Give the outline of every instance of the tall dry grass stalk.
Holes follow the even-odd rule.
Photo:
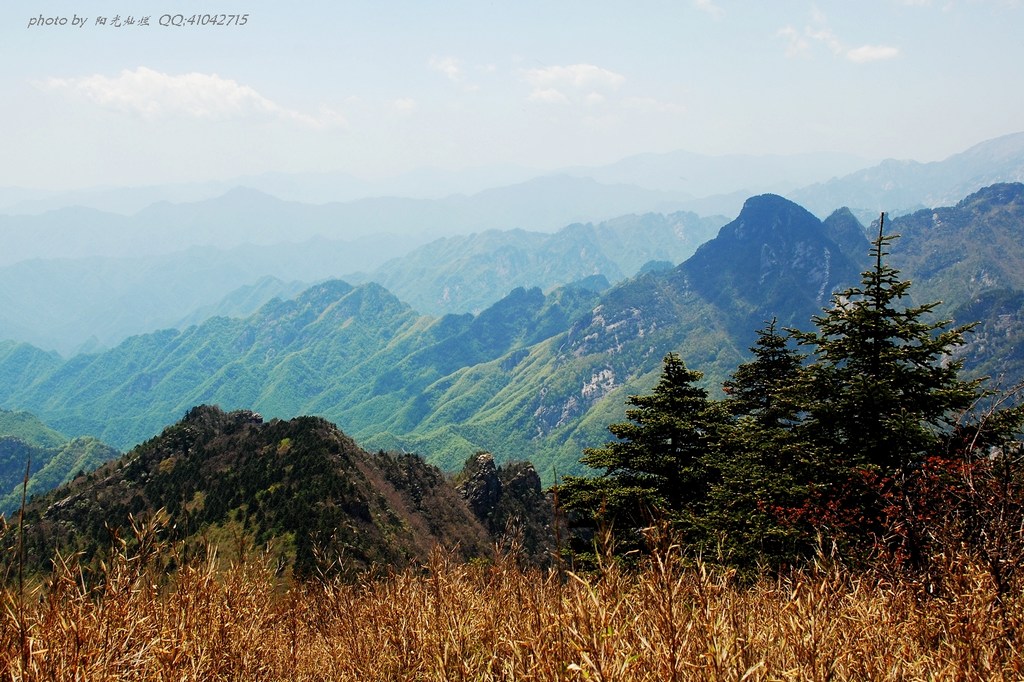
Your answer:
[[[23,603],[14,584],[3,591],[0,625],[0,668],[9,680],[652,680],[1007,680],[1024,678],[1021,594],[1001,599],[981,567],[951,562],[943,596],[927,596],[915,583],[892,583],[871,574],[855,575],[826,561],[779,578],[743,584],[731,573],[683,556],[677,547],[665,545],[637,571],[626,571],[610,560],[588,575],[522,568],[511,554],[499,556],[489,563],[464,564],[438,549],[426,567],[370,577],[358,582],[323,580],[296,583],[281,578],[274,561],[257,557],[221,567],[212,551],[203,563],[164,573],[159,545],[142,542],[139,550],[119,552],[97,575],[87,576],[72,557],[56,557],[54,573],[43,583],[28,586]],[[22,632],[27,633],[27,655],[22,657]]]

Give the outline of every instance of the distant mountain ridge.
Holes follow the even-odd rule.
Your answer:
[[[426,172],[409,175],[402,185],[418,198],[376,197],[314,205],[276,198],[258,189],[235,187],[200,200],[180,201],[196,188],[180,187],[169,195],[179,203],[155,202],[129,216],[66,207],[39,215],[0,215],[0,339],[22,340],[66,355],[108,348],[130,335],[203,320],[202,314],[247,314],[274,295],[293,295],[296,288],[253,288],[249,304],[238,308],[224,298],[267,277],[309,283],[339,277],[354,282],[379,281],[423,313],[480,311],[515,286],[549,288],[599,273],[613,283],[639,270],[629,241],[620,239],[611,251],[601,230],[654,212],[678,217],[681,207],[701,215],[735,215],[750,193],[743,191],[700,197],[692,194],[725,188],[723,177],[731,174],[734,183],[792,185],[809,174],[839,171],[860,163],[856,158],[831,155],[768,157],[711,157],[675,152],[667,154],[639,155],[603,167],[566,169],[562,174],[524,179],[523,169],[504,169],[473,180],[467,174],[438,172],[438,187],[470,182],[476,193],[427,198],[432,176]],[[984,142],[944,161],[928,164],[893,161],[783,193],[825,218],[838,206],[848,205],[860,222],[871,222],[883,209],[893,216],[923,206],[950,205],[984,185],[1024,178],[1024,132]],[[726,218],[689,219],[685,248],[649,254],[650,259],[677,263],[692,253],[694,237],[711,238],[709,223],[725,224]],[[596,226],[594,235],[575,228],[577,243],[551,238],[539,254],[530,250],[545,239],[532,235],[519,244],[514,239],[528,233],[549,233],[575,221]],[[306,176],[250,177],[266,190],[286,189]],[[353,188],[352,179],[333,174],[312,174],[309,181],[328,192],[333,181]],[[577,249],[578,259],[555,258],[562,247]],[[493,236],[494,230],[508,232],[506,246]],[[605,240],[597,252],[585,245],[597,238]],[[482,251],[488,238],[495,247],[489,254]],[[489,181],[513,183],[485,189]],[[649,230],[642,217],[636,226]]]
[[[60,485],[68,483],[80,473],[86,473],[119,456],[119,452],[91,437],[68,438],[49,427],[33,415],[25,412],[13,412],[0,409],[0,513],[9,518],[20,505],[24,494],[31,498],[34,494],[44,493]]]
[[[315,237],[352,242],[370,236],[385,240],[387,235],[402,235],[404,240],[420,244],[436,237],[484,230],[521,228],[537,231],[553,231],[569,223],[596,221],[636,212],[680,210],[680,199],[669,193],[625,185],[605,185],[588,178],[548,176],[467,196],[455,195],[440,200],[378,197],[322,204],[307,204],[283,200],[250,188],[236,187],[217,197],[185,203],[157,202],[129,216],[82,208],[63,208],[38,215],[0,215],[0,238],[6,247],[0,255],[0,266],[34,258],[71,258],[87,256],[136,256],[164,254],[198,246],[226,249],[242,246],[301,242]]]
[[[999,183],[1024,182],[1024,131],[979,143],[964,151],[937,162],[923,163],[908,161],[887,160],[878,165],[820,183],[813,184],[784,194],[818,215],[825,215],[838,206],[846,206],[870,215],[876,215],[883,211],[896,214],[938,206],[948,206],[985,187]]]
[[[565,169],[565,173],[594,179],[603,183],[622,183],[666,191],[685,192],[692,200],[739,193],[749,196],[756,193],[769,192],[780,193],[824,179],[845,175],[869,166],[869,161],[851,154],[825,153],[811,153],[784,155],[758,155],[732,154],[716,156],[682,151],[633,155],[608,165],[597,167],[580,167]]]
[[[894,244],[892,259],[894,265],[916,275],[915,286],[917,300],[941,302],[937,313],[964,323],[979,323],[960,352],[975,372],[990,376],[1005,389],[1024,378],[1024,250],[1024,183],[1002,183],[981,189],[951,206],[920,211],[893,219],[890,228],[903,236]]]
[[[823,218],[839,206],[849,206],[862,217],[885,210],[895,214],[929,206],[946,205],[988,184],[1022,181],[1022,132],[983,141],[942,161],[928,163],[889,159],[875,164],[851,154],[820,153],[784,155],[703,155],[685,151],[639,154],[602,166],[570,167],[552,173],[513,167],[495,167],[449,171],[425,168],[394,178],[373,181],[361,180],[344,173],[268,173],[226,181],[129,188],[95,188],[62,193],[12,187],[0,187],[0,213],[16,219],[71,207],[83,207],[79,223],[106,211],[123,218],[160,204],[202,205],[246,188],[285,203],[328,206],[344,222],[386,232],[405,232],[418,223],[407,221],[416,214],[429,217],[418,227],[431,229],[433,235],[511,228],[551,230],[572,222],[602,221],[624,213],[687,210],[703,215],[735,215],[748,195],[766,192],[784,194]],[[316,206],[304,216],[305,224],[314,224],[324,211]],[[70,255],[112,255],[109,243],[106,251],[80,251]],[[442,220],[457,228],[446,232],[435,229]],[[516,217],[507,224],[494,216],[495,212]]]
[[[958,201],[955,205],[922,210],[890,220],[890,229],[902,235],[893,248],[892,259],[895,266],[913,273],[919,278],[918,295],[931,299],[947,301],[943,311],[949,313],[952,307],[973,299],[985,291],[995,289],[1024,289],[1024,255],[1020,247],[1024,237],[1024,185],[1017,183],[1001,183],[981,189]]]
[[[62,360],[23,345],[0,344],[0,405],[30,410],[66,433],[94,433],[124,448],[153,434],[198,403],[257,410],[269,418],[304,414],[324,415],[366,447],[418,452],[452,470],[480,449],[494,453],[498,460],[529,458],[548,481],[553,472],[572,473],[583,448],[606,440],[606,424],[622,420],[625,396],[643,392],[656,380],[664,353],[678,351],[690,366],[706,373],[706,384],[713,389],[746,357],[757,329],[776,317],[781,326],[807,327],[833,293],[858,282],[868,250],[864,230],[849,211],[837,211],[824,221],[776,194],[751,197],[738,217],[676,268],[653,268],[606,291],[595,291],[591,286],[561,286],[545,295],[539,288],[517,289],[479,314],[422,315],[377,283],[324,282],[287,301],[273,301],[246,319],[214,318],[183,331],[170,330],[131,338],[105,353]],[[930,301],[941,289],[951,294],[945,304],[956,310],[995,289],[1018,289],[1020,277],[999,277],[994,258],[1009,264],[1024,256],[1022,185],[994,186],[965,199],[957,206],[891,220],[891,229],[905,235],[894,244],[892,260],[915,283],[914,296]],[[974,276],[980,287],[962,293],[941,283],[941,274],[958,272],[966,240],[992,242],[996,251],[979,251],[980,260],[959,278]],[[1017,299],[1007,296],[1000,305],[976,306],[1001,317],[984,321],[993,334]],[[972,232],[959,235],[941,228],[969,216]],[[1023,338],[1019,325],[1000,328],[1003,339]],[[947,262],[954,270],[924,268]]]
[[[35,447],[46,448],[57,447],[66,443],[68,438],[45,424],[34,415],[23,411],[11,411],[0,409],[0,437],[13,437]]]
[[[515,287],[539,287],[546,290],[595,276],[614,282],[633,276],[651,260],[665,260],[675,265],[691,255],[699,246],[712,237],[725,220],[720,218],[702,218],[688,211],[668,214],[628,215],[595,224],[572,224],[554,233],[527,232],[522,230],[494,231],[444,238],[415,249],[405,256],[389,261],[372,273],[362,273],[345,279],[351,281],[376,281],[423,313],[438,314],[480,311],[492,304]]]
[[[518,185],[545,184],[549,178],[567,177],[592,180],[607,186],[631,186],[668,194],[674,201],[739,192],[781,191],[847,173],[868,166],[868,161],[850,154],[818,153],[783,155],[707,155],[681,151],[637,154],[606,165],[542,170],[507,165],[450,170],[423,167],[392,178],[361,179],[344,172],[266,173],[220,181],[184,183],[143,187],[100,187],[61,192],[0,186],[0,214],[35,214],[76,205],[128,216],[158,202],[185,203],[213,199],[237,187],[247,187],[286,201],[319,204],[391,197],[426,201],[478,195],[491,199]],[[645,212],[659,210],[653,204],[637,209]]]
[[[379,281],[423,313],[438,314],[483,310],[517,286],[539,286],[548,289],[598,274],[614,282],[635,274],[645,262],[662,258],[677,264],[713,235],[724,219],[702,219],[691,213],[630,215],[597,224],[574,224],[553,233],[518,230],[485,232],[440,239],[419,247],[413,238],[400,247],[383,247],[374,240],[341,242],[318,239],[303,243],[240,247],[228,250],[194,248],[175,254],[137,258],[28,261],[0,268],[0,336],[58,350],[65,356],[109,348],[130,335],[200,323],[211,315],[248,316],[273,297],[290,298],[314,282],[379,265],[374,271],[344,277],[353,283]],[[384,249],[409,253],[381,264]]]

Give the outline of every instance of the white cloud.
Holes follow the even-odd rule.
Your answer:
[[[533,101],[558,104],[566,104],[570,101],[568,97],[560,91],[554,88],[545,88],[543,89],[536,89],[530,93],[528,100]]]
[[[850,61],[860,63],[890,59],[899,56],[900,52],[896,47],[880,45],[865,45],[854,48],[848,48],[831,29],[824,14],[815,8],[812,13],[812,25],[806,25],[802,31],[790,25],[778,30],[776,36],[785,40],[787,44],[786,53],[787,57],[806,57],[810,55],[815,44],[823,45],[836,56],[843,56]]]
[[[396,111],[402,114],[411,114],[418,108],[418,104],[416,100],[412,98],[400,98],[393,101],[393,105]]]
[[[844,52],[844,48],[842,44],[832,31],[828,27],[824,28],[812,29],[808,26],[805,30],[805,35],[812,40],[824,44],[834,54],[839,55]]]
[[[444,57],[439,57],[435,56],[430,58],[429,66],[433,69],[443,74],[450,80],[454,82],[461,82],[463,78],[463,72],[459,62],[456,58],[448,56]]]
[[[600,105],[606,102],[608,94],[618,89],[626,80],[623,75],[591,64],[575,64],[566,66],[554,66],[522,71],[522,77],[533,88],[527,99],[531,101],[561,104],[580,102],[590,106]]]
[[[449,56],[440,57],[432,56],[428,64],[429,68],[442,74],[451,82],[459,85],[464,92],[477,92],[482,88],[473,81],[473,74],[486,76],[496,71],[496,67],[489,65],[465,67],[459,59]]]
[[[603,129],[635,115],[678,115],[686,112],[686,107],[677,103],[630,92],[625,88],[626,76],[591,64],[575,64],[566,66],[555,66],[521,71],[522,78],[533,87],[527,98],[531,102],[560,106],[572,105],[581,114],[580,123],[589,129]]]
[[[846,57],[853,62],[861,63],[891,59],[899,56],[899,51],[896,47],[877,45],[865,45],[860,47],[851,49],[846,52]]]
[[[692,0],[692,3],[695,8],[708,14],[715,19],[721,18],[725,12],[712,1],[714,0]]]
[[[76,78],[51,78],[39,84],[44,88],[71,93],[85,98],[104,108],[149,118],[178,117],[213,120],[225,120],[254,116],[266,116],[283,119],[314,127],[345,125],[342,115],[328,108],[322,108],[315,116],[286,108],[265,97],[252,88],[214,74],[192,73],[176,75],[166,74],[144,67],[139,67],[134,70],[124,70],[114,78],[99,74]]]
[[[776,35],[787,41],[786,55],[791,58],[805,56],[810,53],[810,44],[798,30],[791,26],[786,26],[778,31]]]
[[[576,64],[567,66],[556,66],[527,70],[524,79],[537,89],[548,88],[566,88],[591,91],[596,90],[614,90],[621,86],[625,79],[623,75],[599,67],[591,64]]]

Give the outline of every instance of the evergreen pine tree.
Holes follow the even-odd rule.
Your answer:
[[[938,302],[915,306],[909,296],[910,283],[885,261],[894,236],[884,235],[884,214],[871,250],[873,267],[862,274],[861,284],[835,295],[833,307],[813,319],[815,331],[778,333],[774,320],[758,333],[752,360],[739,366],[724,386],[726,400],[714,401],[697,384],[703,374],[688,369],[676,354],[666,355],[660,380],[651,394],[629,397],[626,421],[608,427],[617,440],[584,451],[582,462],[602,473],[595,477],[568,477],[559,489],[562,504],[581,529],[607,523],[623,551],[643,546],[638,531],[657,519],[667,520],[691,549],[722,550],[729,564],[781,566],[812,550],[819,538],[844,550],[846,559],[897,558],[903,565],[924,566],[941,523],[958,530],[963,546],[976,545],[974,525],[964,524],[958,506],[1000,511],[973,514],[993,528],[1023,508],[1012,484],[980,497],[956,471],[989,471],[991,462],[1019,461],[1017,440],[1024,425],[1024,406],[1014,405],[973,416],[980,400],[995,395],[978,380],[961,379],[962,362],[954,356],[971,326],[932,318]],[[995,482],[1022,481],[1017,468],[1010,474],[988,477]],[[793,342],[810,350],[807,356],[792,347]]]
[[[926,458],[943,450],[961,415],[968,411],[981,393],[980,380],[961,379],[962,362],[950,356],[972,326],[953,326],[948,320],[928,321],[938,303],[909,305],[910,282],[886,263],[887,248],[896,237],[884,235],[884,213],[871,252],[874,267],[862,274],[861,284],[836,295],[833,307],[813,320],[816,332],[792,332],[799,343],[812,349],[813,362],[805,368],[794,389],[802,404],[802,418],[793,431],[811,464],[804,518],[820,530],[836,533],[832,538],[849,551],[864,553],[886,551],[915,563],[921,562],[922,536],[914,520],[919,516],[908,490]]]
[[[598,448],[587,448],[580,462],[603,472],[597,477],[567,477],[559,487],[560,503],[585,527],[605,523],[613,530],[621,547],[627,550],[641,545],[637,530],[650,525],[654,519],[665,519],[683,532],[692,532],[707,498],[712,471],[708,469],[707,456],[714,450],[726,415],[720,404],[710,399],[706,390],[697,385],[703,374],[689,369],[676,353],[665,355],[661,378],[651,394],[631,396],[628,400],[627,421],[610,425],[608,430],[618,439]]]
[[[750,348],[754,359],[739,366],[723,386],[726,396],[724,405],[732,417],[714,457],[715,468],[719,471],[719,479],[712,487],[705,523],[710,534],[717,535],[722,553],[729,562],[743,567],[763,563],[778,565],[794,559],[800,548],[800,537],[796,529],[781,519],[779,511],[797,505],[803,490],[799,482],[806,479],[806,448],[796,441],[793,426],[799,419],[799,407],[791,392],[802,369],[803,356],[790,346],[788,335],[779,334],[774,318],[766,328],[758,331],[756,344]]]
[[[949,320],[927,321],[939,302],[907,306],[911,281],[900,279],[899,272],[885,262],[886,248],[897,237],[884,235],[884,214],[871,253],[875,267],[863,273],[861,285],[836,295],[832,309],[812,319],[818,331],[793,333],[800,344],[811,348],[814,359],[801,386],[806,417],[800,427],[806,439],[822,446],[846,465],[869,468],[889,476],[905,474],[941,445],[959,415],[969,408],[979,396],[980,380],[961,380],[962,361],[949,357],[973,325],[952,327]]]
[[[788,337],[779,333],[776,328],[776,320],[772,319],[765,329],[757,330],[757,342],[750,349],[754,360],[741,364],[723,385],[727,397],[726,404],[731,414],[738,416],[747,416],[753,419],[759,427],[767,429],[783,428],[797,420],[797,408],[789,391],[802,367],[803,356],[790,347]]]

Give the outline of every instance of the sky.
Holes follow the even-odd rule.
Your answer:
[[[606,164],[634,154],[682,150],[710,155],[842,152],[870,159],[940,160],[984,140],[1024,130],[1024,0],[905,0],[732,2],[728,0],[543,0],[494,1],[356,0],[288,3],[272,0],[4,0],[0,6],[0,186],[64,189],[220,180],[267,172],[345,172],[363,178],[383,178],[423,168],[455,170],[506,165],[548,171],[569,166]]]

